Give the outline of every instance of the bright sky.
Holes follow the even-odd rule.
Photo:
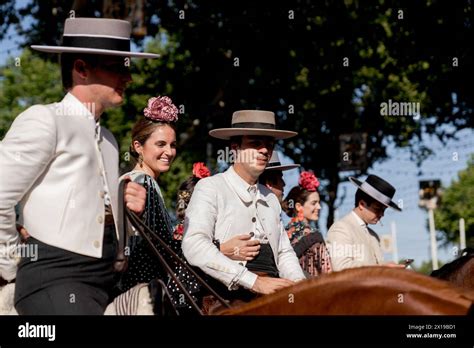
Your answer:
[[[458,133],[459,140],[450,142],[445,146],[435,139],[426,139],[424,144],[433,147],[435,154],[432,158],[424,162],[421,168],[423,175],[418,176],[418,168],[409,158],[409,151],[405,149],[396,149],[390,145],[387,152],[392,158],[373,166],[367,173],[377,175],[388,181],[397,189],[394,200],[403,199],[403,212],[398,212],[387,208],[385,216],[382,220],[383,226],[379,224],[371,226],[379,235],[391,234],[390,226],[392,221],[395,222],[397,233],[398,258],[415,258],[415,267],[420,265],[424,261],[431,260],[430,238],[427,221],[429,213],[418,207],[418,184],[419,180],[440,179],[444,187],[448,186],[453,180],[457,179],[457,173],[467,167],[467,160],[474,151],[474,130],[466,129]],[[337,212],[339,219],[350,212],[353,207],[355,193],[357,188],[349,182],[339,184],[337,204],[343,195],[343,190],[347,189],[346,198]],[[460,246],[454,245],[444,248],[438,248],[438,260],[445,262],[453,260],[456,256],[453,249]],[[284,178],[286,183],[285,196],[289,191],[298,182],[298,170],[284,171]],[[328,208],[324,205],[321,212],[319,225],[324,237],[327,231],[326,226]],[[287,157],[281,156],[282,163],[294,163]],[[392,254],[385,254],[385,260],[392,260]],[[319,168],[304,168],[312,169],[317,173]],[[456,151],[458,160],[453,159]],[[366,176],[359,178],[365,180]]]

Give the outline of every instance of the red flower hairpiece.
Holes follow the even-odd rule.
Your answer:
[[[209,177],[211,174],[210,170],[207,168],[203,162],[198,162],[193,164],[193,170],[192,172],[195,177],[202,179],[202,178]]]
[[[177,107],[173,104],[171,99],[166,96],[159,96],[157,97],[153,97],[148,100],[148,106],[144,109],[144,113],[145,117],[153,121],[174,122],[178,120],[178,111]]]
[[[307,171],[303,171],[300,175],[299,181],[299,185],[304,189],[310,192],[312,192],[316,191],[320,184],[319,181],[313,172]]]

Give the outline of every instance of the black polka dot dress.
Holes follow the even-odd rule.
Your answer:
[[[122,275],[119,286],[120,291],[124,292],[136,285],[140,283],[147,283],[156,278],[162,279],[167,286],[168,290],[172,297],[175,305],[179,311],[185,313],[190,307],[186,298],[178,286],[166,272],[153,252],[147,241],[141,236],[135,235],[129,238],[130,253],[128,261],[128,270]],[[166,209],[158,183],[150,176],[145,174],[135,175],[131,176],[134,181],[143,185],[147,192],[145,211],[142,215],[142,219],[152,231],[159,235],[164,242],[179,256],[183,259],[181,245],[181,241],[173,239],[173,226],[169,215]],[[160,244],[156,241],[154,245],[159,251],[163,257],[182,283],[195,299],[200,288],[193,275],[168,254]]]

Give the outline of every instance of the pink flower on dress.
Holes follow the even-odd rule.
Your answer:
[[[148,100],[148,106],[144,109],[144,113],[145,117],[154,121],[170,122],[174,122],[178,120],[178,111],[177,107],[173,104],[171,99],[166,96],[160,96],[156,97],[153,97]]]
[[[198,162],[193,164],[193,170],[192,172],[194,176],[200,179],[207,177],[209,177],[211,174],[210,170],[207,168],[203,162]]]
[[[303,171],[300,175],[299,181],[299,185],[306,190],[310,192],[312,192],[316,191],[320,184],[313,172],[305,171]]]

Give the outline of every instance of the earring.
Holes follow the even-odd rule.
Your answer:
[[[143,157],[141,153],[140,152],[138,159],[138,163],[141,168],[143,168]]]
[[[303,222],[304,218],[303,207],[301,206],[300,205],[297,209],[296,207],[297,211],[297,220],[301,222],[302,220]]]

